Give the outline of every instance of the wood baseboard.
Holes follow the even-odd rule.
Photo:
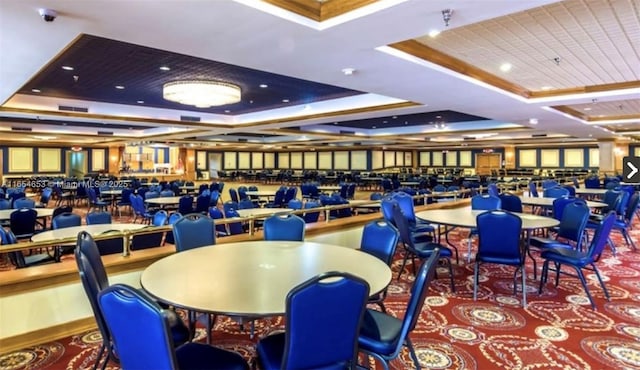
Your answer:
[[[36,345],[53,341],[90,330],[97,327],[94,317],[85,318],[65,323],[26,333],[17,335],[12,337],[0,338],[0,355],[21,349]]]

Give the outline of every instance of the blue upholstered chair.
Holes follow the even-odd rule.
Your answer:
[[[73,213],[65,213],[58,215],[52,219],[52,227],[54,230],[63,228],[79,226],[82,224],[81,216]]]
[[[358,340],[359,350],[380,360],[385,370],[389,369],[388,362],[398,357],[401,352],[403,345],[407,347],[416,369],[420,370],[421,368],[410,339],[409,334],[415,329],[427,295],[429,285],[435,275],[437,264],[440,257],[439,250],[436,248],[427,260],[423,262],[417,273],[411,289],[410,296],[402,319],[376,310],[367,309],[363,319]]]
[[[617,217],[613,227],[613,229],[621,232],[627,244],[633,248],[633,250],[637,250],[635,244],[629,233],[629,229],[631,229],[633,216],[635,215],[637,210],[640,203],[640,194],[634,193],[631,197],[625,210],[623,217]]]
[[[209,206],[210,208],[211,197],[210,195],[200,194],[196,199],[196,206],[194,212],[196,213],[200,213],[205,215],[208,214]]]
[[[186,215],[173,224],[173,231],[176,251],[178,252],[209,245],[215,245],[215,238],[214,221],[207,216],[195,213],[193,214]]]
[[[13,232],[17,239],[27,239],[32,237],[36,232],[37,210],[30,208],[21,208],[17,209],[10,214],[10,230]]]
[[[543,197],[557,198],[564,197],[569,197],[570,193],[568,189],[558,186],[554,186],[556,187],[545,188],[543,192]]]
[[[116,284],[100,292],[98,298],[99,306],[103,314],[106,326],[111,334],[122,369],[182,369],[180,370],[211,368],[226,370],[248,370],[249,366],[239,354],[204,344],[190,342],[177,347],[172,337],[170,323],[172,319],[168,311],[164,309],[144,293],[124,284]],[[145,340],[139,340],[142,332],[145,336]]]
[[[400,234],[400,239],[404,248],[404,254],[403,263],[398,274],[398,280],[404,269],[408,258],[411,257],[414,275],[416,272],[416,266],[415,257],[422,259],[429,258],[437,249],[440,258],[446,261],[449,270],[451,289],[455,293],[455,287],[451,260],[452,254],[451,250],[439,244],[430,241],[420,242],[416,242],[412,236],[408,226],[408,222],[397,202],[393,208],[393,213],[396,227]]]
[[[112,217],[110,213],[109,212],[99,211],[95,211],[87,213],[86,218],[86,225],[105,224],[111,224],[112,222]]]
[[[501,209],[502,205],[499,195],[482,194],[471,197],[471,209],[476,211],[481,210],[487,211],[490,210],[496,210]],[[468,249],[467,262],[470,262],[471,258],[472,243],[472,239],[475,234],[476,236],[478,232],[476,228],[472,228],[469,233],[468,240]]]
[[[501,209],[511,212],[521,213],[523,212],[523,208],[521,199],[517,196],[513,194],[504,192],[506,193],[500,193],[499,197],[501,202]]]
[[[24,268],[41,264],[53,262],[56,262],[56,259],[48,253],[40,253],[36,254],[32,253],[26,255],[21,251],[7,252],[10,261],[18,268]],[[0,227],[0,245],[9,245],[18,243],[18,240],[11,230]]]
[[[498,197],[499,195],[499,190],[496,184],[494,183],[489,183],[487,187],[487,192],[489,196],[493,196]]]
[[[566,265],[571,267],[576,271],[577,276],[580,280],[585,292],[591,303],[592,309],[596,307],[595,303],[589,291],[587,282],[582,271],[584,269],[588,269],[594,272],[602,288],[607,300],[610,300],[609,294],[597,268],[595,264],[606,244],[616,219],[616,214],[612,211],[605,216],[596,229],[589,247],[585,252],[574,249],[569,246],[558,246],[544,250],[541,255],[545,260],[543,264],[539,289],[540,294],[548,278],[549,263],[553,262],[555,267],[556,275],[555,285],[558,285],[561,266]]]
[[[96,369],[106,354],[102,368],[105,368],[110,358],[117,362],[121,357],[120,350],[116,356],[114,346],[112,342],[111,332],[108,328],[103,313],[98,303],[98,294],[109,287],[109,283],[107,274],[101,259],[99,250],[91,235],[86,232],[82,232],[78,234],[75,251],[75,258],[82,284],[93,311],[96,322],[102,338],[102,344],[97,357],[94,369]],[[173,316],[171,325],[168,336],[172,338],[173,342],[177,345],[187,342],[190,337],[190,333],[188,329],[180,319],[172,311],[167,311],[167,315]],[[132,325],[135,320],[133,320],[125,314],[124,318]],[[144,333],[149,336],[149,331]]]
[[[585,188],[590,189],[597,189],[601,187],[601,183],[599,178],[596,176],[591,176],[587,178],[584,181]]]
[[[532,181],[528,183],[529,195],[529,196],[534,197],[539,197],[539,192],[538,194],[537,186],[535,182]]]
[[[313,223],[318,221],[320,215],[320,211],[318,210],[316,211],[309,211],[305,212],[302,216],[306,223]],[[315,201],[308,201],[304,203],[304,209],[311,209],[320,207],[319,203]]]
[[[581,245],[583,240],[585,228],[590,214],[590,210],[584,200],[579,199],[561,198],[557,198],[554,202],[554,206],[557,202],[564,205],[560,211],[560,207],[556,212],[560,215],[560,223],[555,230],[556,234],[554,238],[531,237],[529,241],[529,246],[544,249],[561,243],[572,244],[573,248],[581,249]]]
[[[193,196],[189,195],[183,195],[179,200],[178,208],[178,212],[184,215],[184,214],[188,214],[193,213]]]
[[[473,297],[476,301],[479,281],[479,267],[481,263],[488,263],[508,265],[517,267],[514,273],[514,294],[516,294],[516,275],[518,271],[521,271],[522,278],[523,306],[526,307],[526,274],[524,266],[524,252],[520,238],[521,234],[522,220],[518,216],[504,211],[494,210],[481,213],[476,217],[477,221],[478,237],[478,250],[475,258],[474,277],[474,290]]]
[[[87,187],[87,194],[89,201],[89,210],[96,208],[99,210],[106,210],[109,204],[108,202],[104,201],[97,196],[96,190],[92,187]]]
[[[360,246],[360,250],[374,256],[391,266],[396,249],[399,241],[400,233],[393,225],[385,221],[377,220],[368,223],[364,226]],[[387,295],[387,287],[383,291],[369,298],[368,303],[373,303],[378,305],[383,312],[386,312],[386,308],[384,305],[384,300]]]
[[[357,360],[357,340],[369,292],[369,286],[364,280],[346,273],[329,272],[311,279],[292,289],[286,297],[286,332],[268,336],[259,341],[257,348],[258,362],[261,368],[267,370],[294,369],[347,369],[355,367]]]
[[[264,240],[268,240],[272,241],[276,240],[287,241],[303,241],[305,233],[305,220],[298,216],[291,214],[285,214],[281,215],[277,214],[265,219],[263,226],[264,230]]]
[[[13,202],[13,208],[17,209],[22,208],[35,208],[36,202],[32,199],[24,197],[16,199]]]

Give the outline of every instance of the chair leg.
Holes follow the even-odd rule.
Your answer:
[[[405,251],[403,260],[402,265],[398,274],[397,279],[399,281],[402,274],[408,258],[408,253],[409,252]]]
[[[105,351],[106,347],[104,343],[105,342],[103,342],[100,348],[95,362],[93,368],[93,370],[96,370],[98,367],[99,363],[100,363]],[[107,358],[105,360],[105,365],[108,361],[108,355]]]
[[[542,267],[540,279],[540,283],[539,287],[538,294],[541,294],[542,292],[543,287],[547,280],[548,274],[548,266],[549,260],[545,260]]]
[[[477,298],[478,283],[479,273],[479,262],[477,261],[475,262],[474,271],[474,277],[473,296],[473,297],[474,302]]]
[[[527,296],[526,277],[526,273],[524,264],[520,267],[522,278],[522,283],[523,303],[523,308],[526,308],[527,306]]]
[[[470,233],[468,237],[468,248],[467,263],[470,263],[471,258],[472,242],[472,234]]]
[[[447,262],[450,276],[450,280],[451,288],[452,292],[455,292],[455,287],[453,271],[452,264],[451,260],[447,258],[446,260]]]
[[[409,350],[410,354],[411,357],[414,362],[416,369],[417,370],[421,370],[421,367],[414,349],[413,345],[408,336],[407,335],[405,342]]]
[[[606,297],[607,301],[609,301],[611,300],[607,289],[596,266],[592,263],[591,265],[593,269],[593,270],[596,275]]]
[[[596,310],[596,306],[592,296],[591,295],[585,278],[581,268],[573,266],[577,273],[578,277],[580,280],[587,296],[590,301],[592,309]]]

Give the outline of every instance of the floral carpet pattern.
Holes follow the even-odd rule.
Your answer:
[[[438,268],[438,279],[433,281],[417,326],[411,336],[421,367],[430,369],[640,369],[640,252],[627,247],[618,233],[611,235],[618,249],[615,257],[608,248],[597,264],[604,278],[612,300],[607,302],[594,274],[589,272],[585,274],[598,309],[593,310],[577,278],[563,275],[555,288],[553,272],[542,292],[538,294],[539,280],[534,280],[531,260],[527,265],[527,307],[523,309],[520,283],[517,296],[513,295],[513,270],[507,266],[482,265],[478,301],[473,301],[473,263],[466,263],[467,232],[460,230],[451,234],[450,239],[462,254],[459,265],[454,263],[456,291],[452,294],[447,269],[443,266]],[[100,333],[96,330],[36,346],[0,356],[0,369],[87,369],[93,366],[100,342]],[[251,338],[248,330],[231,319],[219,317],[214,327],[213,344],[237,352],[251,360],[255,354],[255,345],[260,338],[284,329],[284,321],[279,317],[256,321],[255,336]],[[385,305],[389,314],[399,317],[403,316],[413,278],[411,264],[407,266],[399,281],[395,279],[402,263],[400,248],[392,267],[394,276]],[[408,350],[403,350],[399,357],[390,363],[391,369],[414,369]],[[361,357],[361,361],[374,368],[383,368],[372,360]],[[631,233],[634,240],[640,241],[640,223]],[[205,341],[204,329],[199,327],[196,340]],[[107,369],[118,369],[118,363],[109,363]]]

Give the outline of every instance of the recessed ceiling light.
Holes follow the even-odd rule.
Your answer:
[[[31,91],[35,93],[39,93],[42,91],[39,89],[35,89],[35,88],[31,90]]]
[[[385,124],[389,122],[385,120],[384,122],[383,120],[383,124]]]
[[[428,36],[432,38],[434,38],[438,36],[441,32],[440,30],[434,29],[430,31],[429,30]]]
[[[589,111],[593,109],[591,107],[587,107],[583,109],[586,111]]]
[[[537,118],[530,118],[529,120],[529,124],[533,124],[534,125],[539,123],[537,122],[539,122]]]
[[[227,113],[230,113],[230,110],[226,110],[223,112]]]
[[[171,70],[171,68],[167,66],[162,66],[158,68],[163,71],[167,71]]]
[[[541,90],[546,91],[550,90],[553,88],[550,86],[543,86],[542,85]]]
[[[335,125],[336,125],[339,123],[337,122],[332,123]]]
[[[259,87],[262,88],[266,88],[269,86],[266,84],[260,84]]]
[[[589,137],[592,137],[594,135],[590,134],[589,133]]]
[[[62,67],[63,70],[72,71],[74,70],[74,67],[70,66],[65,66],[67,65],[63,66]]]
[[[115,88],[121,90],[125,89],[125,87],[121,85],[116,85]]]
[[[282,99],[283,104],[284,103],[287,103],[291,100],[287,99]]]
[[[353,68],[344,68],[343,70],[342,68],[342,73],[347,76],[352,75],[354,74],[356,70]]]
[[[372,129],[376,129],[378,127],[376,126],[372,126]]]
[[[436,118],[439,119],[443,117],[441,115],[437,115]]]
[[[140,104],[144,104],[144,101],[142,100],[138,100],[137,103]]]
[[[511,70],[512,66],[510,63],[504,63],[499,67],[501,71],[505,72],[509,72]]]

